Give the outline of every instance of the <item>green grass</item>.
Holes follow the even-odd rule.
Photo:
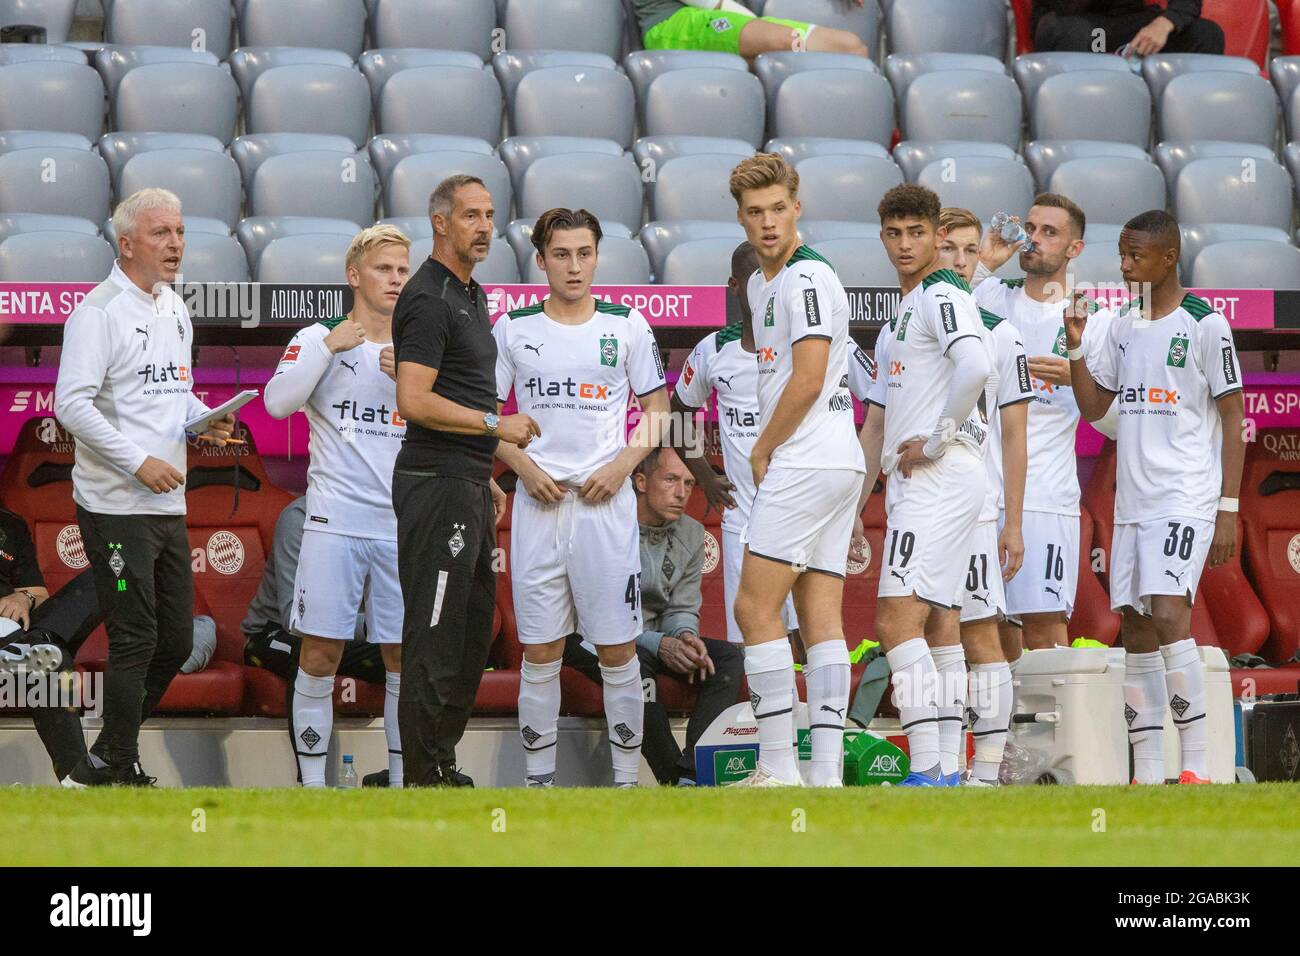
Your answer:
[[[0,834],[7,865],[351,865],[652,864],[779,865],[783,864],[1062,865],[1293,865],[1300,857],[1300,787],[1283,783],[1248,786],[1136,788],[1030,787],[990,791],[869,788],[834,791],[614,790],[337,791],[204,789],[139,791],[121,789],[72,792],[43,788],[6,789]],[[1093,831],[1098,810],[1104,812],[1105,833]],[[202,810],[206,832],[194,832],[197,810]]]

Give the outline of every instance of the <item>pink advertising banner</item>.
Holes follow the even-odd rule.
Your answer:
[[[722,327],[726,320],[726,286],[607,286],[595,285],[591,288],[595,297],[639,310],[653,327]],[[489,314],[493,323],[507,312],[533,305],[545,298],[549,290],[546,285],[488,284],[483,285],[488,297]]]
[[[1243,330],[1268,330],[1276,327],[1274,291],[1263,289],[1227,290],[1190,289],[1192,293],[1207,300],[1214,309],[1224,315],[1232,328]],[[1098,288],[1093,291],[1093,298],[1112,307],[1126,303],[1130,297],[1127,288]]]

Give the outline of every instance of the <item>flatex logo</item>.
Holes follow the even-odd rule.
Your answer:
[[[152,893],[84,893],[74,884],[68,893],[56,893],[51,898],[50,926],[65,928],[130,928],[134,936],[141,937],[151,935]]]

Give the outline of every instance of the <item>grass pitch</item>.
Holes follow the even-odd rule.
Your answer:
[[[115,789],[73,792],[47,788],[6,789],[0,831],[7,865],[578,865],[1090,865],[1123,866],[1294,865],[1300,858],[1300,785],[1263,784],[1197,787],[1029,787],[994,790],[905,790],[893,788],[767,791],[640,789],[341,791],[195,789],[142,791]]]

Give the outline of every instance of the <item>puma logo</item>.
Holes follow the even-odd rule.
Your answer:
[[[1059,601],[1061,598],[1061,594],[1059,589],[1055,589],[1048,586],[1044,586],[1044,590],[1053,594]]]
[[[1164,574],[1174,579],[1176,583],[1181,587],[1181,577],[1185,575],[1186,571],[1176,575],[1173,571],[1165,570]]]
[[[356,363],[349,363],[346,361],[340,359],[340,365],[347,368],[356,376]]]
[[[899,579],[902,584],[906,587],[906,575],[912,573],[911,569],[901,572],[891,569],[891,575]]]
[[[844,712],[844,708],[838,709],[839,710],[833,708],[828,705],[822,704],[818,710],[829,712],[834,714],[843,719]]]
[[[1118,347],[1122,354],[1126,354],[1127,343],[1119,343]]]
[[[972,593],[972,599],[983,603],[987,606],[989,606],[988,595],[980,595]]]
[[[813,280],[812,276],[805,274],[799,273],[799,277],[804,279],[811,283]]]
[[[726,385],[729,389],[732,387],[731,382],[734,376],[728,377],[717,376],[717,381]]]
[[[148,346],[149,332],[149,328],[142,328],[136,327],[135,331],[144,337],[142,344],[142,351],[147,351]]]
[[[540,359],[540,351],[541,345],[534,345],[526,344],[522,347],[526,350],[530,350],[535,352]],[[542,343],[543,346],[546,343]]]

